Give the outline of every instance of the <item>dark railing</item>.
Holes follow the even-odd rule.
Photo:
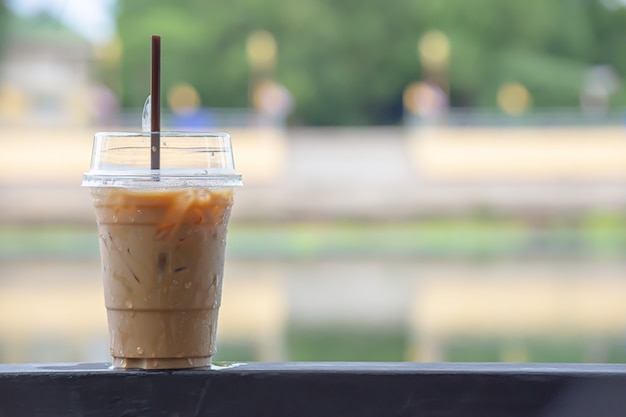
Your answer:
[[[249,363],[209,370],[151,371],[109,369],[109,364],[60,364],[0,365],[0,416],[95,416],[146,416],[181,417],[190,416],[339,417],[378,416],[469,417],[528,416],[549,417],[626,417],[626,365],[575,364],[433,363]]]

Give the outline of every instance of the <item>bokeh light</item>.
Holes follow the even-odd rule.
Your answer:
[[[439,115],[445,108],[447,103],[445,93],[437,86],[433,84],[425,82],[414,82],[407,87],[403,95],[403,101],[405,109],[410,113],[425,117]]]
[[[499,89],[497,95],[497,103],[501,110],[510,115],[520,115],[528,110],[532,103],[532,96],[525,86],[517,82],[510,82],[502,85]]]
[[[167,96],[167,101],[168,105],[173,112],[177,114],[186,114],[195,111],[200,106],[201,100],[198,91],[191,85],[187,83],[180,83],[174,85],[168,89]]]
[[[249,61],[252,67],[262,70],[268,70],[273,68],[276,59],[277,51],[277,47],[275,39],[273,35],[267,31],[261,30],[253,33],[247,38],[246,49]]]
[[[433,69],[439,69],[444,68],[447,66],[450,54],[450,44],[447,35],[441,31],[437,30],[431,30],[423,35],[418,42],[418,55],[423,65],[428,68]]]
[[[120,38],[117,36],[107,43],[103,44],[94,44],[93,50],[94,58],[102,65],[106,67],[111,68],[115,67],[119,65],[122,59],[123,55],[123,47]]]
[[[28,108],[28,101],[26,96],[17,86],[6,83],[0,84],[0,118],[8,120],[17,120],[24,116]]]
[[[274,81],[264,81],[255,87],[253,94],[253,103],[255,108],[268,115],[278,117],[287,115],[293,109],[293,100],[288,90],[282,85]]]

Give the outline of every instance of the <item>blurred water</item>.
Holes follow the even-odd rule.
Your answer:
[[[477,309],[461,286],[444,286],[444,292],[433,291],[432,285],[459,282],[476,283],[486,290],[486,300],[490,295],[485,282],[510,282],[510,293],[493,293],[511,300],[512,328],[499,317],[485,318],[482,326],[491,326],[492,333],[486,334],[478,327],[446,335],[453,341],[455,336],[477,341],[489,338],[523,341],[540,339],[545,347],[565,339],[596,341],[601,345],[584,345],[578,360],[610,361],[608,341],[620,340],[626,336],[626,314],[613,320],[611,326],[599,320],[598,311],[623,311],[620,294],[626,263],[614,260],[539,260],[447,261],[373,258],[369,259],[310,259],[306,260],[248,259],[229,259],[226,266],[220,336],[221,356],[230,360],[265,359],[283,360],[298,358],[299,353],[293,342],[294,335],[308,332],[312,335],[331,331],[358,332],[374,341],[392,333],[398,334],[403,341],[394,360],[416,359],[413,349],[425,349],[429,339],[411,340],[415,323],[415,311],[426,312],[427,317],[417,317],[444,330],[451,325],[449,316],[441,316],[441,307]],[[16,362],[108,360],[105,314],[100,281],[100,265],[97,259],[80,260],[42,259],[5,260],[0,261],[0,293],[3,300],[3,313],[0,322],[0,361]],[[547,284],[563,288],[582,284],[589,297],[572,300],[571,290],[552,300],[556,313],[543,317],[550,334],[536,333],[520,325],[537,305]],[[312,360],[328,360],[336,358],[331,344],[321,345]],[[515,294],[519,282],[543,283],[536,286],[536,295]],[[575,326],[563,327],[563,315],[577,316]],[[268,338],[256,338],[253,328],[263,325]],[[370,352],[368,359],[388,360],[384,352]],[[238,357],[237,346],[248,346],[249,357]],[[446,356],[446,347],[442,345],[439,359],[454,359]],[[470,310],[465,313],[455,317],[461,326]],[[414,309],[416,302],[424,303],[425,309]],[[542,361],[541,356],[531,358],[521,356],[525,360]],[[588,314],[576,312],[587,304]],[[526,297],[521,303],[514,297]],[[357,352],[350,360],[359,359]],[[244,298],[246,306],[239,309]],[[433,303],[437,308],[428,310]]]
[[[238,191],[232,219],[220,339],[222,360],[429,360],[534,360],[623,361],[626,311],[621,312],[626,243],[624,143],[622,128],[598,126],[592,128],[472,129],[252,129],[232,130],[237,166],[244,174],[245,187]],[[86,127],[69,129],[3,128],[0,167],[0,355],[2,362],[108,360],[105,316],[102,301],[93,214],[88,193],[79,186],[81,174],[87,169],[93,131]]]

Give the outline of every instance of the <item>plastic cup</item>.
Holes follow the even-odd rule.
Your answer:
[[[151,133],[96,133],[94,141],[90,171],[84,175],[82,185],[90,188],[97,219],[105,298],[113,366],[121,368],[164,369],[209,367],[217,346],[215,339],[222,284],[227,225],[233,201],[234,188],[242,185],[241,176],[235,171],[230,136],[223,133],[160,132],[160,169],[151,169]]]

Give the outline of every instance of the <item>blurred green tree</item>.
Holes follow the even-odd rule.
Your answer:
[[[415,55],[415,43],[419,33],[410,14],[405,11],[406,1],[390,2],[381,16],[378,0],[345,1],[341,2],[306,0],[294,2],[286,0],[222,0],[209,3],[193,0],[181,0],[175,4],[161,0],[123,0],[119,2],[118,29],[124,52],[122,68],[122,97],[124,105],[139,106],[148,92],[149,38],[151,34],[160,34],[162,38],[162,87],[164,92],[174,83],[183,81],[191,83],[199,90],[204,106],[247,106],[250,71],[245,48],[248,35],[261,28],[273,34],[278,46],[275,78],[289,89],[297,101],[294,122],[316,124],[349,124],[388,123],[396,120],[401,113],[401,94],[408,81],[419,77],[419,67]]]
[[[610,64],[622,78],[621,84],[617,92],[611,96],[612,105],[622,107],[626,106],[626,55],[622,51],[626,34],[626,5],[620,0],[606,0],[602,1],[595,1],[590,3],[588,12],[595,36],[594,48],[591,62],[594,64]]]
[[[530,91],[536,107],[578,106],[581,87],[587,70],[593,64],[612,64],[620,74],[626,74],[626,56],[619,51],[626,32],[626,9],[619,3],[610,5],[608,0],[536,0],[514,1],[488,0],[398,0],[383,2],[375,0],[215,0],[209,3],[199,0],[180,0],[174,4],[166,0],[119,0],[117,21],[124,52],[122,63],[122,101],[127,106],[140,106],[147,95],[149,80],[149,37],[153,34],[163,35],[163,91],[176,82],[188,82],[198,88],[204,106],[241,107],[247,106],[250,71],[246,55],[246,39],[253,32],[262,28],[273,34],[279,47],[274,77],[291,91],[296,103],[292,123],[322,125],[355,124],[390,124],[398,122],[402,116],[402,96],[405,86],[423,76],[417,53],[417,42],[427,30],[436,29],[446,33],[451,47],[449,66],[444,74],[450,87],[450,103],[454,106],[496,107],[497,89],[505,82],[520,82]],[[620,103],[626,103],[626,93],[620,91],[615,96],[624,98]]]
[[[7,6],[5,0],[0,0],[0,59],[2,59],[2,56],[7,37],[7,30],[9,18],[9,11]]]

